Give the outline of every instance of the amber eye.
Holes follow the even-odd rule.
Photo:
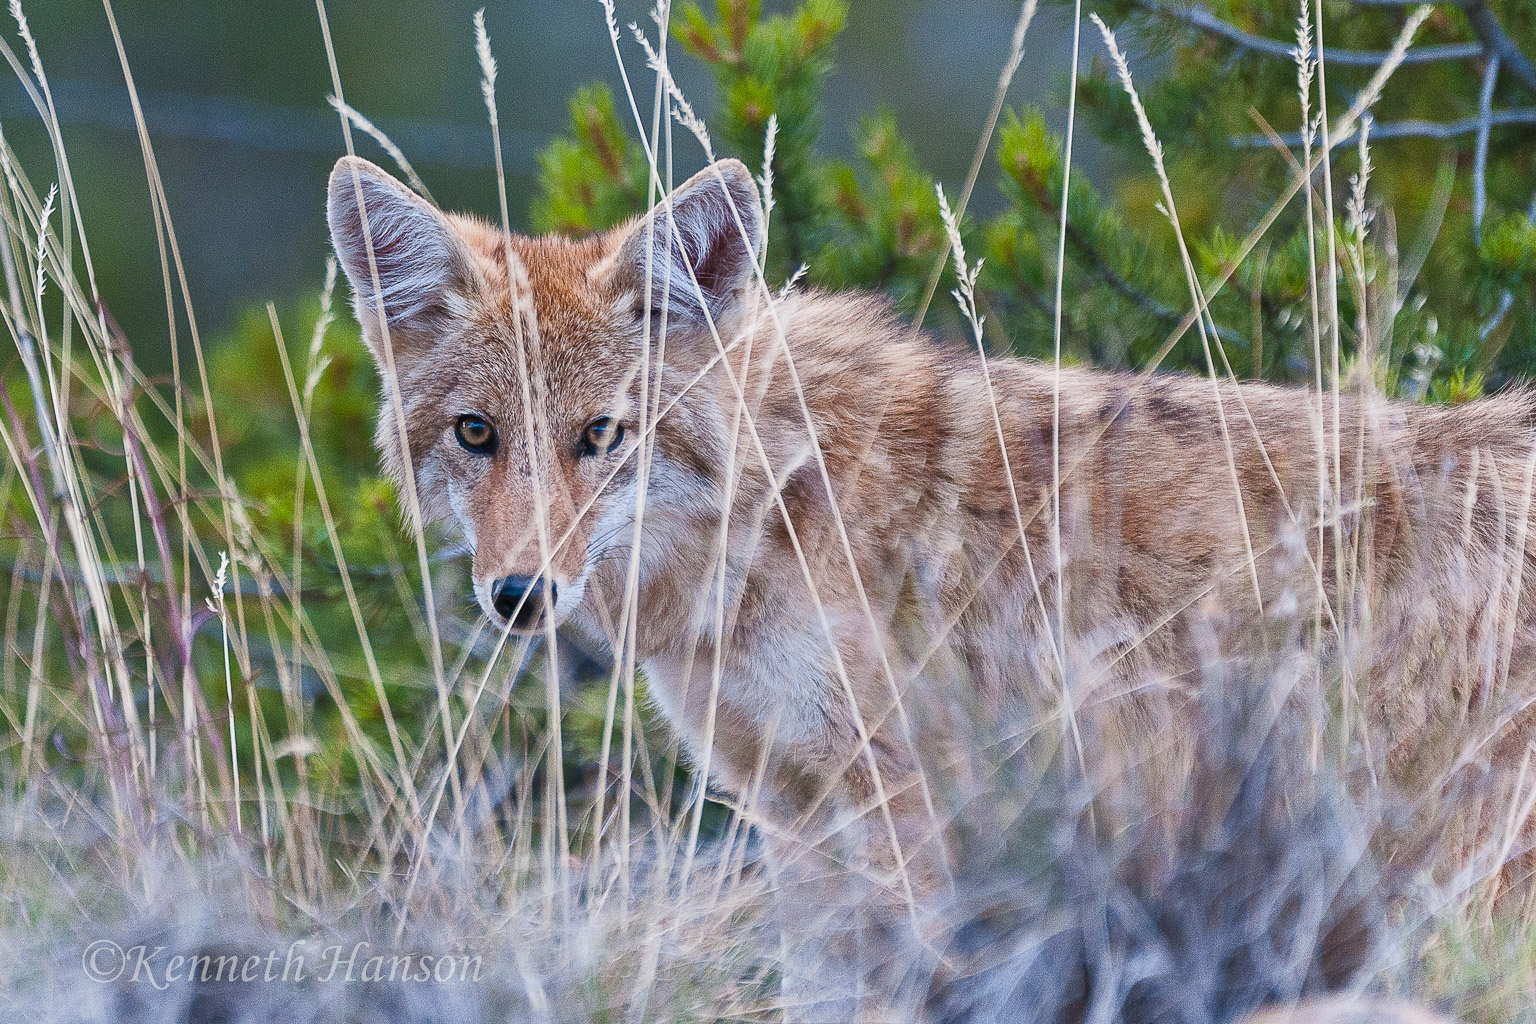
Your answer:
[[[586,426],[582,437],[583,454],[590,455],[605,453],[615,447],[622,441],[624,429],[621,424],[607,416],[595,419]]]
[[[496,431],[484,418],[473,414],[459,416],[455,426],[457,439],[463,448],[474,454],[488,455],[494,452],[497,439]]]

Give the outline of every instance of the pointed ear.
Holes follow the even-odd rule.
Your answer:
[[[448,294],[471,281],[472,265],[460,237],[439,211],[377,165],[351,155],[338,160],[329,178],[327,215],[333,244],[352,289],[354,310],[371,347],[379,351],[379,302],[383,305],[391,333],[425,331],[442,322]]]
[[[759,192],[749,170],[740,160],[728,159],[714,163],[674,190],[670,198],[672,228],[668,225],[667,204],[658,204],[653,213],[633,224],[618,248],[614,271],[624,285],[643,295],[647,262],[651,264],[652,307],[660,308],[664,288],[669,290],[669,320],[705,324],[705,309],[716,322],[740,301],[743,290],[750,285],[763,239]]]

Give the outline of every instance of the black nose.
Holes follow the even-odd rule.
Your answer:
[[[557,598],[557,586],[552,582],[546,583],[545,578],[513,575],[499,579],[492,586],[493,605],[498,613],[518,628],[525,629],[536,626],[543,615],[547,589],[547,601],[552,606]]]

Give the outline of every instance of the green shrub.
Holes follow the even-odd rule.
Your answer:
[[[1482,184],[1488,210],[1478,223],[1473,207],[1475,132],[1434,141],[1432,128],[1477,116],[1483,66],[1462,58],[1402,66],[1373,110],[1378,137],[1364,235],[1346,220],[1347,177],[1360,171],[1355,143],[1339,144],[1333,154],[1341,363],[1352,364],[1363,322],[1375,331],[1373,374],[1410,398],[1458,393],[1474,376],[1497,386],[1528,372],[1536,352],[1536,301],[1530,271],[1536,256],[1536,154],[1522,125],[1492,128]],[[1241,377],[1315,381],[1305,201],[1297,195],[1245,260],[1241,245],[1293,178],[1289,160],[1265,142],[1264,127],[1292,131],[1301,119],[1296,62],[1282,51],[1296,43],[1298,5],[1287,0],[1225,0],[1204,14],[1277,53],[1230,41],[1158,0],[1114,0],[1101,14],[1134,27],[1158,63],[1139,85],[1153,125],[1171,158],[1170,173],[1182,223],[1208,295],[1234,262],[1236,271],[1210,304],[1232,367]],[[836,0],[818,0],[767,18],[756,0],[717,0],[713,16],[692,2],[679,10],[672,33],[713,75],[717,88],[716,149],[760,166],[769,115],[777,115],[769,270],[774,284],[806,264],[810,284],[886,290],[904,311],[941,325],[954,323],[947,311],[923,308],[946,246],[932,186],[888,113],[873,113],[856,128],[857,165],[827,156],[817,111],[847,7]],[[1121,175],[1107,194],[1074,170],[1065,253],[1062,317],[1066,357],[1106,365],[1145,366],[1184,319],[1190,305],[1187,283],[1134,117],[1091,28],[1085,22],[1079,124],[1116,147]],[[1015,352],[1037,356],[1052,352],[1064,144],[1034,105],[1006,110],[994,144],[1002,208],[964,231],[981,237],[988,260],[977,302]],[[537,227],[595,231],[644,208],[643,189],[629,187],[632,166],[611,154],[638,155],[601,84],[579,92],[570,134],[545,149],[537,207]],[[1409,6],[1328,3],[1327,50],[1386,51],[1403,26]],[[1375,69],[1341,60],[1327,66],[1328,112],[1336,121]],[[1463,12],[1444,8],[1419,31],[1415,48],[1476,39]],[[1536,51],[1536,17],[1508,0],[1488,8],[1517,46]],[[1495,81],[1494,109],[1530,102],[1532,88],[1508,71]],[[1204,355],[1191,330],[1161,365],[1204,372]],[[1317,266],[1327,262],[1321,180],[1315,190]],[[1363,288],[1355,287],[1347,259],[1352,243],[1361,249],[1368,269]],[[1414,257],[1425,269],[1414,279],[1404,275]]]

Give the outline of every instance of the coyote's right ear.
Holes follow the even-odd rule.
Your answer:
[[[432,329],[441,323],[448,295],[470,283],[472,263],[460,238],[440,212],[378,166],[360,157],[341,157],[330,174],[327,213],[333,244],[351,286],[355,311],[367,340],[377,355],[381,348],[379,311],[381,303],[392,337],[397,331],[410,335]]]
[[[759,194],[749,169],[738,159],[724,159],[702,170],[676,189],[665,203],[630,226],[616,253],[614,271],[620,281],[635,291],[642,289],[649,266],[655,307],[662,305],[661,291],[666,293],[673,319],[701,325],[708,319],[719,320],[740,299],[742,292],[750,286],[762,241],[762,221]]]

